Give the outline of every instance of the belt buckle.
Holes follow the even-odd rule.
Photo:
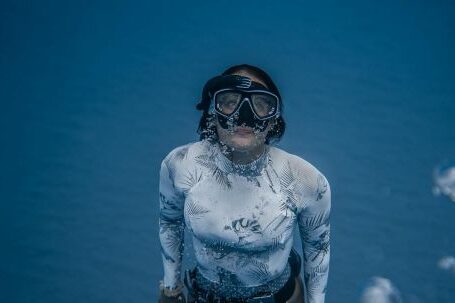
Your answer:
[[[248,303],[276,303],[275,298],[274,300],[273,294],[271,294],[264,296],[260,296],[249,298],[245,301]]]

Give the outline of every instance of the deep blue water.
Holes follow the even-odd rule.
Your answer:
[[[304,158],[320,169],[329,180],[332,188],[332,255],[327,302],[357,302],[370,278],[377,276],[389,279],[399,291],[404,303],[455,302],[455,271],[442,270],[437,264],[442,257],[455,255],[455,204],[445,197],[432,195],[432,171],[444,161],[455,161],[455,53],[454,49],[455,7],[450,1],[322,1],[316,2],[230,1],[155,2],[151,1],[1,1],[0,8],[0,97],[1,104],[0,135],[0,302],[155,302],[162,273],[158,236],[158,171],[161,160],[172,148],[198,139],[196,132],[199,114],[194,108],[206,80],[233,64],[246,63],[260,66],[269,72],[278,85],[284,98],[287,132],[278,146]]]

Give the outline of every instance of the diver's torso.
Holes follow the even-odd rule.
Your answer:
[[[299,193],[293,191],[292,169],[285,153],[273,147],[269,147],[259,159],[248,165],[234,165],[222,154],[217,146],[206,141],[202,141],[185,146],[176,159],[180,164],[175,166],[174,178],[175,186],[181,188],[185,198],[184,209],[184,217],[187,229],[192,233],[196,259],[203,275],[210,280],[221,282],[220,274],[225,273],[242,285],[251,286],[261,285],[279,276],[285,268],[293,240],[292,233],[295,225],[298,208]]]
[[[217,181],[213,178],[207,178],[201,182],[201,186],[197,186],[187,194],[185,205],[185,222],[193,234],[197,260],[203,268],[210,269],[215,265],[236,274],[245,284],[257,285],[263,283],[280,274],[286,264],[287,256],[292,245],[291,236],[295,221],[295,213],[283,207],[283,199],[280,193],[273,193],[260,177],[257,184],[262,184],[265,188],[260,187],[240,176],[231,178],[234,190],[225,189],[217,187]],[[216,277],[217,272],[212,272],[212,278]],[[206,270],[206,274],[210,274],[210,270]]]

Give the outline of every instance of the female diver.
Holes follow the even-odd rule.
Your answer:
[[[288,302],[323,303],[325,299],[330,253],[330,215],[331,195],[329,183],[323,174],[307,161],[271,145],[282,137],[285,130],[282,100],[277,88],[266,72],[254,66],[244,64],[231,67],[222,74],[211,79],[204,85],[201,102],[196,106],[202,113],[198,131],[201,140],[174,149],[162,160],[160,175],[160,237],[164,269],[164,278],[160,283],[160,302]],[[185,229],[191,233],[197,265],[193,270],[186,270],[184,279],[187,290],[187,299],[184,295],[184,285],[181,279],[181,264]],[[302,242],[303,254],[303,282],[300,277],[300,257],[293,248],[293,233],[297,225]]]

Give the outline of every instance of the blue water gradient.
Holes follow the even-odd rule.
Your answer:
[[[451,1],[323,1],[273,1],[3,1],[0,5],[0,128],[0,240],[0,302],[155,302],[162,270],[158,236],[158,174],[160,161],[172,148],[198,139],[196,132],[199,114],[194,108],[205,80],[233,64],[248,63],[262,67],[272,75],[284,96],[287,131],[279,146],[308,160],[326,175],[332,186],[332,256],[327,302],[360,302],[361,294],[373,276],[383,277],[392,283],[406,303],[455,302],[455,272],[441,269],[438,263],[441,258],[455,255],[455,204],[446,197],[432,195],[432,171],[442,162],[455,160],[455,53],[454,49],[455,7]]]

